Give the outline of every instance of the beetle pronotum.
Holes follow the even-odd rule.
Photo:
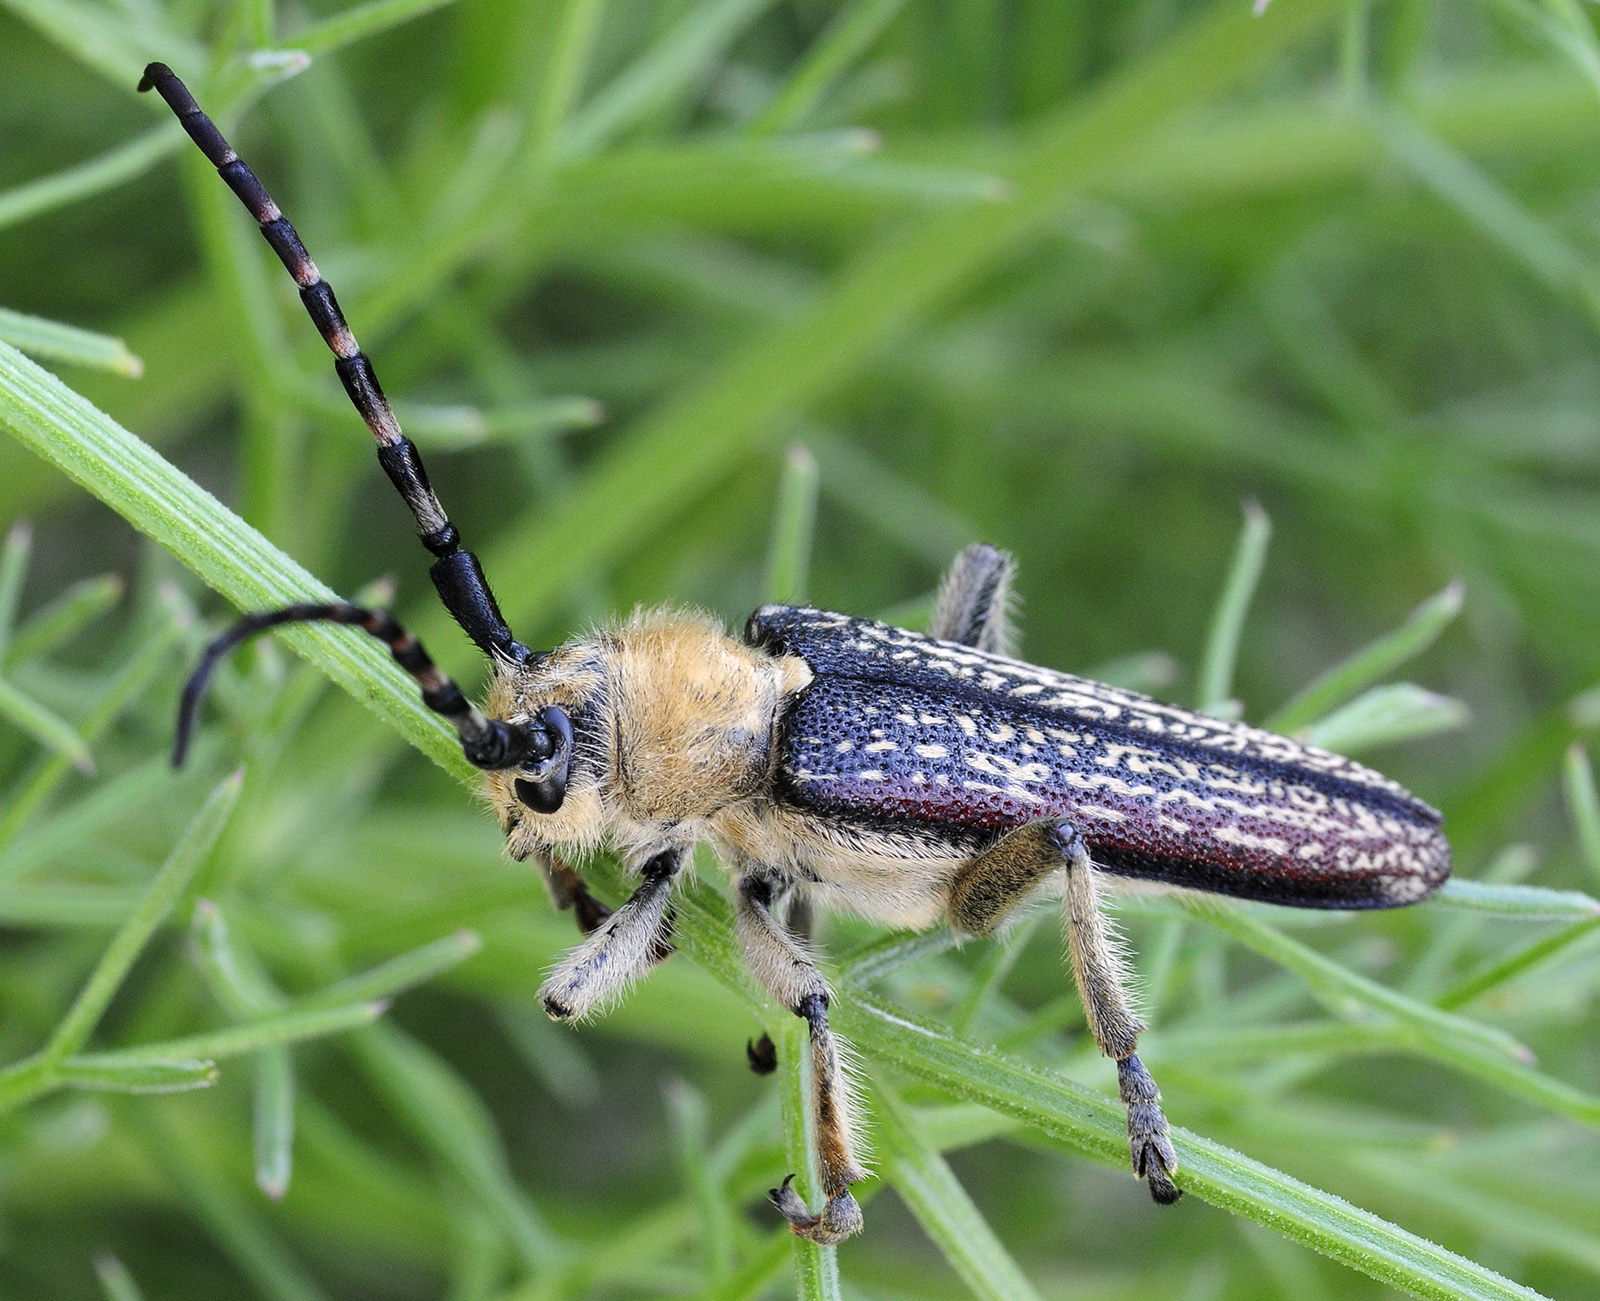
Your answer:
[[[578,1019],[601,1009],[670,952],[672,882],[697,841],[713,842],[734,877],[737,939],[759,983],[807,1024],[824,1206],[814,1214],[786,1182],[770,1198],[798,1234],[831,1244],[861,1229],[853,1123],[828,1013],[829,991],[806,946],[784,923],[791,904],[810,900],[892,925],[988,934],[1047,881],[1060,884],[1070,961],[1096,1044],[1116,1062],[1134,1168],[1158,1203],[1178,1200],[1177,1162],[1155,1084],[1134,1050],[1143,1025],[1128,1004],[1128,979],[1097,902],[1103,874],[1309,908],[1377,909],[1419,902],[1438,888],[1451,868],[1439,814],[1388,779],[1352,761],[1284,738],[1008,657],[1010,558],[989,546],[970,547],[957,558],[941,589],[931,636],[816,609],[770,606],[753,613],[740,639],[700,615],[657,611],[539,653],[514,640],[473,554],[463,548],[333,296],[288,220],[168,67],[151,63],[139,89],[156,89],[254,217],[294,279],[352,401],[377,439],[379,460],[414,515],[443,603],[490,661],[487,702],[474,706],[389,614],[342,603],[298,605],[246,616],[211,644],[184,692],[173,760],[181,762],[210,670],[237,643],[275,625],[318,620],[355,625],[384,642],[421,688],[424,702],[456,726],[466,758],[481,769],[512,858],[539,863],[558,907],[573,907],[586,938],[547,975],[539,995],[553,1018]],[[596,901],[564,858],[604,847],[620,853],[640,884],[614,913]]]

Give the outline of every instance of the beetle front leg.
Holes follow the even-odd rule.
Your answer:
[[[613,913],[610,908],[592,895],[582,877],[563,859],[557,856],[540,854],[537,860],[554,908],[558,911],[572,909],[579,929],[586,936],[592,934]]]
[[[1170,1178],[1178,1166],[1156,1084],[1136,1054],[1137,1037],[1145,1027],[1131,1009],[1126,990],[1130,979],[1100,909],[1095,875],[1087,846],[1074,826],[1058,820],[1044,819],[1013,830],[965,868],[953,883],[949,904],[951,925],[974,934],[988,933],[1051,872],[1065,869],[1064,920],[1070,959],[1091,1033],[1100,1049],[1117,1063],[1120,1096],[1125,1106],[1133,1167],[1158,1203],[1171,1204],[1182,1194]]]
[[[621,995],[626,987],[672,953],[670,894],[672,882],[682,864],[683,850],[674,847],[654,855],[642,866],[642,882],[622,906],[604,918],[587,938],[563,958],[545,979],[538,994],[548,1014],[556,1020],[580,1019]]]
[[[792,1175],[768,1195],[775,1206],[789,1221],[794,1232],[824,1246],[838,1242],[861,1230],[864,1217],[848,1186],[865,1178],[852,1152],[852,1119],[837,1047],[827,1019],[828,990],[812,959],[778,922],[771,911],[777,882],[761,873],[740,877],[735,927],[749,967],[774,999],[807,1022],[811,1052],[812,1095],[825,1206],[815,1216],[790,1186]]]

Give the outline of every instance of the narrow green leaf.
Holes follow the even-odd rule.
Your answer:
[[[483,1104],[451,1068],[428,1049],[389,1025],[380,1025],[350,1038],[348,1044],[370,1079],[421,1142],[454,1173],[508,1235],[530,1269],[549,1269],[557,1259],[558,1245],[540,1215],[510,1177],[494,1125]]]
[[[155,1059],[147,1061],[122,1062],[87,1059],[69,1059],[56,1068],[60,1082],[77,1088],[137,1094],[184,1092],[208,1087],[217,1083],[220,1077],[214,1062],[197,1059]]]
[[[17,521],[8,530],[4,544],[0,548],[0,659],[4,658],[4,652],[13,632],[31,551],[32,527],[27,521]]]
[[[668,1081],[666,1092],[667,1111],[672,1127],[679,1168],[686,1194],[697,1210],[706,1279],[712,1282],[732,1274],[734,1262],[733,1211],[706,1157],[709,1148],[708,1109],[704,1096],[683,1080]]]
[[[974,1295],[987,1301],[1034,1301],[1039,1296],[936,1149],[932,1148],[918,1132],[916,1119],[892,1090],[880,1080],[877,1084],[877,1116],[887,1163],[886,1175],[925,1232]]]
[[[1198,708],[1209,713],[1228,715],[1234,712],[1231,693],[1233,676],[1244,621],[1263,568],[1271,529],[1270,521],[1260,504],[1252,500],[1244,503],[1244,525],[1235,548],[1228,575],[1216,606],[1201,663],[1198,682]]]
[[[256,1185],[271,1201],[281,1200],[288,1188],[292,1173],[295,1120],[295,1077],[288,1048],[282,1046],[266,1047],[257,1053],[252,1134]]]
[[[1592,872],[1600,879],[1600,796],[1597,792],[1594,773],[1585,746],[1575,742],[1567,751],[1563,767],[1563,784],[1569,816],[1572,821],[1583,857]]]
[[[76,1052],[87,1039],[141,951],[182,894],[219,839],[236,802],[242,782],[242,770],[225,778],[212,792],[157,873],[134,914],[113,939],[77,999],[62,1020],[43,1053],[46,1064],[52,1068]],[[152,1054],[173,1059],[212,1056],[206,1051],[178,1051]]]
[[[120,925],[132,916],[141,897],[139,892],[123,888],[64,882],[37,885],[26,884],[0,886],[0,919],[9,925],[51,927],[108,927]]]
[[[69,762],[81,772],[93,773],[94,765],[88,747],[72,726],[4,680],[0,678],[0,715],[45,747]]]
[[[368,1002],[332,1008],[303,1010],[292,1007],[282,1012],[228,1028],[71,1059],[80,1062],[136,1062],[178,1057],[226,1058],[273,1046],[336,1034],[370,1025],[382,1015],[388,1005],[382,1002]]]
[[[108,1301],[143,1301],[142,1294],[132,1276],[123,1264],[114,1256],[107,1253],[95,1257],[95,1268]]]
[[[1411,683],[1396,683],[1371,689],[1301,730],[1301,735],[1312,744],[1338,753],[1352,755],[1386,745],[1464,727],[1470,720],[1470,711],[1462,701],[1432,693]]]
[[[1427,1042],[1465,1056],[1526,1063],[1533,1059],[1529,1050],[1504,1032],[1446,1013],[1375,983],[1244,913],[1241,909],[1213,897],[1180,892],[1171,897],[1183,910],[1217,928],[1263,956],[1300,976],[1319,1000],[1339,1017],[1358,1021],[1376,1014],[1402,1023]]]
[[[314,57],[330,53],[345,46],[391,29],[449,4],[453,0],[367,0],[322,20],[311,23],[286,38],[284,44],[290,48],[287,52],[300,52]]]
[[[170,648],[185,626],[184,614],[177,610],[173,619],[159,623],[114,674],[77,725],[80,737],[91,747],[170,663]],[[49,755],[25,778],[0,815],[0,846],[12,847],[0,855],[0,880],[24,870],[30,856],[22,851],[20,834],[72,768],[71,760],[59,755]],[[153,760],[135,770],[140,775],[122,774],[111,785],[124,794],[136,782],[171,777],[163,760]],[[47,850],[51,844],[69,843],[74,834],[72,818],[55,818],[50,825],[52,830],[32,842],[36,850]],[[101,807],[98,792],[76,808],[79,814]]]
[[[581,93],[589,68],[595,39],[605,7],[605,0],[563,0],[547,46],[548,52],[533,114],[528,151],[535,164],[540,165],[547,161]]]
[[[666,36],[653,43],[628,67],[569,117],[558,138],[558,152],[565,157],[589,153],[682,96],[703,77],[738,33],[770,5],[771,0],[699,0]]]
[[[823,1204],[813,1159],[817,1150],[814,1112],[811,1104],[809,1031],[802,1019],[786,1015],[771,1034],[777,1047],[779,1087],[786,1164],[794,1177],[793,1186],[813,1212]],[[822,1247],[798,1235],[792,1235],[791,1250],[799,1301],[841,1301],[835,1247]]]
[[[1369,119],[1386,149],[1414,178],[1474,226],[1491,244],[1553,289],[1576,302],[1600,324],[1597,270],[1586,256],[1562,236],[1558,230],[1521,204],[1460,152],[1452,148],[1411,117],[1394,110],[1369,108]]]
[[[171,770],[163,757],[136,766],[93,788],[81,801],[21,833],[0,855],[0,882],[10,882],[38,868],[76,852],[173,785]]]
[[[143,374],[143,361],[128,350],[123,340],[60,323],[0,308],[0,339],[35,357],[98,369],[131,378],[137,378]]]
[[[251,1021],[279,1011],[287,1001],[273,986],[248,949],[235,945],[226,919],[220,908],[209,899],[196,900],[191,926],[195,957],[208,987],[230,1017],[238,1021]],[[367,1000],[357,997],[337,1001],[344,1004]]]
[[[817,102],[849,67],[864,55],[902,9],[905,0],[852,0],[838,9],[833,18],[789,74],[783,86],[750,125],[751,134],[767,135],[790,130],[807,116]]]
[[[299,600],[331,600],[335,594],[148,447],[43,370],[0,343],[0,423],[193,568],[210,585],[243,609],[269,608]],[[358,631],[309,625],[283,630],[279,635],[443,766],[465,778],[472,775],[451,729],[423,706],[409,678],[391,662],[386,651]]]
[[[1477,881],[1453,877],[1428,901],[1430,905],[1487,913],[1530,921],[1569,921],[1589,919],[1600,913],[1600,901],[1581,892],[1553,890],[1526,885]]]
[[[7,669],[54,652],[111,609],[122,598],[126,583],[116,574],[107,574],[75,583],[32,615],[17,629],[3,658],[3,667]]]
[[[204,1163],[204,1146],[179,1124],[180,1112],[170,1116],[157,1106],[147,1105],[142,1115],[147,1127],[146,1148],[151,1158],[173,1184],[200,1221],[265,1301],[327,1301],[326,1295],[280,1239],[278,1232],[261,1218],[255,1207],[245,1202],[224,1177]]]
[[[1179,1183],[1185,1191],[1275,1231],[1405,1292],[1442,1301],[1540,1301],[1537,1293],[1339,1199],[1178,1127],[1172,1137],[1180,1159]],[[858,989],[835,1004],[842,1029],[864,1053],[947,1092],[1004,1113],[1114,1168],[1126,1170],[1129,1158],[1123,1109],[1114,1099],[948,1034]]]
[[[764,600],[769,603],[799,605],[806,601],[819,486],[819,469],[815,459],[805,446],[797,444],[790,447],[784,458],[770,538],[764,587]]]
[[[1463,604],[1464,586],[1457,581],[1418,605],[1401,626],[1377,639],[1320,675],[1292,698],[1262,725],[1268,730],[1288,735],[1313,723],[1425,651],[1457,616]]]
[[[1553,934],[1531,944],[1468,978],[1436,999],[1436,1006],[1446,1010],[1453,1010],[1467,1005],[1491,991],[1542,965],[1600,928],[1600,915],[1572,924]]]
[[[463,930],[398,956],[367,971],[341,981],[298,1000],[298,1007],[317,1007],[363,1000],[387,998],[430,980],[478,953],[482,947],[482,939],[475,931]]]

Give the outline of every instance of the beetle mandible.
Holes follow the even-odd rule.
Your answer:
[[[1006,614],[1013,562],[991,546],[964,550],[942,584],[930,636],[821,610],[770,605],[754,612],[739,639],[705,616],[665,610],[535,653],[512,637],[474,554],[463,548],[332,294],[288,220],[170,68],[151,63],[138,89],[156,89],[258,222],[334,355],[337,374],[377,441],[379,461],[414,515],[441,601],[489,660],[491,684],[479,709],[388,614],[343,603],[296,605],[246,616],[211,643],[183,693],[173,762],[181,763],[211,669],[236,644],[268,628],[312,620],[354,625],[381,640],[420,687],[425,704],[456,726],[466,758],[481,769],[512,858],[539,863],[557,907],[572,907],[587,937],[548,974],[539,994],[550,1016],[577,1020],[602,1008],[670,952],[672,884],[696,842],[712,842],[734,877],[737,937],[752,972],[777,1001],[807,1022],[824,1205],[814,1213],[786,1182],[770,1198],[798,1235],[837,1243],[863,1226],[850,1186],[863,1178],[837,1042],[828,1027],[829,990],[805,944],[785,926],[786,909],[800,898],[895,926],[988,934],[1047,881],[1060,885],[1069,958],[1096,1044],[1116,1062],[1134,1169],[1161,1204],[1178,1200],[1177,1161],[1155,1083],[1135,1052],[1142,1024],[1129,1005],[1127,975],[1098,904],[1102,874],[1308,908],[1367,909],[1418,903],[1449,876],[1451,854],[1436,811],[1370,768],[1292,740],[1010,658]],[[592,896],[565,856],[615,849],[640,883],[613,913]]]

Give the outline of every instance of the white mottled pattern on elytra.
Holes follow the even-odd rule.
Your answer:
[[[1179,740],[1224,753],[1296,766],[1410,799],[1400,784],[1348,758],[1266,731],[1166,704],[1141,694],[883,624],[818,610],[797,610],[806,626],[819,632],[848,630],[862,658],[888,660],[900,669],[915,667],[941,674],[987,694],[1020,698],[1033,707],[1080,715],[1090,722],[1103,722],[1164,739]],[[955,721],[970,737],[978,734],[975,721],[957,711]],[[1107,755],[1101,761],[1114,764],[1122,761]],[[1063,733],[1058,739],[1069,742],[1076,738]],[[1152,762],[1172,762],[1157,755]]]

